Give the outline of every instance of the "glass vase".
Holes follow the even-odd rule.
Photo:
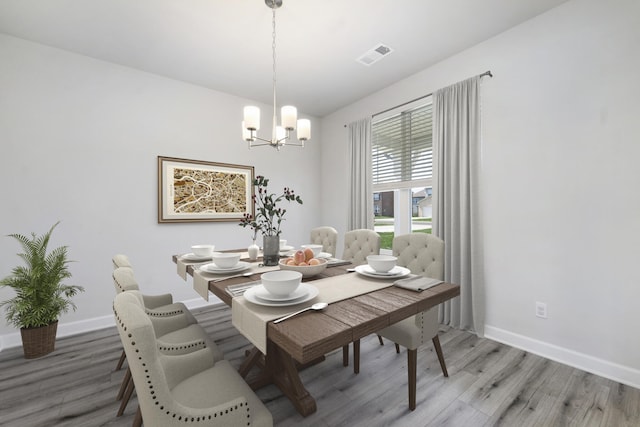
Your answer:
[[[265,266],[274,266],[278,265],[279,257],[279,236],[277,235],[269,236],[263,235],[263,262]]]

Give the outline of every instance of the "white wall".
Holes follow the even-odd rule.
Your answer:
[[[640,271],[637,260],[640,237],[640,168],[638,164],[640,157],[640,85],[637,78],[640,67],[640,2],[633,0],[574,0],[322,119],[325,148],[323,162],[323,220],[343,233],[346,228],[346,214],[334,206],[346,206],[347,157],[345,124],[490,69],[495,77],[483,78],[482,93],[483,122],[482,177],[486,272],[486,336],[640,387],[640,342],[635,333],[640,321]],[[536,300],[548,304],[548,318],[544,320],[533,316]]]
[[[321,137],[319,121],[312,117],[312,139],[304,150],[292,147],[277,152],[269,147],[248,150],[241,138],[242,107],[250,101],[10,37],[0,36],[0,179],[3,184],[0,193],[0,236],[12,233],[44,233],[58,220],[62,221],[54,233],[51,246],[68,245],[71,258],[78,261],[71,266],[72,278],[68,283],[83,285],[87,291],[75,298],[78,310],[61,317],[59,330],[62,335],[111,322],[114,291],[111,276],[111,257],[117,253],[129,254],[144,294],[172,292],[177,300],[202,301],[193,290],[191,281],[184,283],[177,275],[170,255],[188,251],[191,244],[214,243],[218,249],[246,247],[251,243],[249,230],[232,223],[157,224],[157,155],[255,166],[255,173],[271,178],[270,189],[278,193],[287,185],[303,197],[304,205],[290,205],[283,228],[283,235],[293,244],[306,243],[310,229],[319,225],[319,164]],[[20,260],[15,254],[21,248],[12,238],[0,237],[0,276],[5,277]],[[0,320],[0,348],[21,344],[18,331]],[[14,295],[8,288],[0,291],[0,301]],[[263,117],[268,117],[272,109],[263,105]]]

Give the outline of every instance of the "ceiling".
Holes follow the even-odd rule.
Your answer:
[[[303,113],[321,117],[521,23],[566,1],[557,0],[284,0],[284,5],[276,12],[278,105],[293,104]],[[0,0],[0,32],[84,55],[269,104],[272,96],[271,9],[261,0]],[[368,68],[355,60],[381,42],[394,51]]]

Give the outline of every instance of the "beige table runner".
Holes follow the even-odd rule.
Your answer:
[[[350,273],[307,282],[307,284],[317,287],[320,295],[311,300],[294,306],[276,307],[257,305],[247,301],[244,297],[236,297],[232,299],[232,322],[235,327],[264,354],[266,354],[267,330],[267,323],[272,320],[307,307],[316,302],[323,302],[332,303],[392,286],[395,279],[373,279],[354,273]]]
[[[201,260],[195,261],[185,260],[182,255],[177,257],[177,273],[183,280],[187,281],[187,267],[190,265],[202,265],[211,262],[211,260],[207,260],[203,261]]]
[[[279,269],[279,266],[261,266],[256,262],[252,264],[250,269],[239,272],[226,275],[208,273],[208,272],[198,269],[194,269],[194,279],[193,286],[195,291],[203,298],[207,301],[209,300],[209,281],[218,278],[223,278],[229,276],[251,272],[252,274],[262,273]]]

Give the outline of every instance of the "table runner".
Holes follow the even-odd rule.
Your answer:
[[[182,255],[179,255],[176,262],[177,266],[177,273],[185,282],[187,279],[187,267],[190,265],[194,265],[194,269],[196,265],[201,265],[212,262],[211,259],[203,261],[200,260],[196,261],[185,260]]]
[[[323,302],[332,303],[392,286],[395,278],[381,279],[369,278],[356,273],[350,273],[307,282],[307,284],[317,287],[320,295],[311,300],[297,305],[282,307],[261,306],[249,302],[243,297],[232,298],[232,324],[264,354],[266,354],[267,330],[267,322],[309,306],[316,302]]]
[[[232,273],[225,275],[209,273],[198,269],[194,269],[193,278],[194,278],[193,285],[194,290],[203,298],[207,301],[209,300],[209,281],[218,278],[223,278],[228,276],[250,272],[257,274],[280,269],[279,266],[263,266],[259,263],[256,262],[251,264],[251,268],[240,272]]]

